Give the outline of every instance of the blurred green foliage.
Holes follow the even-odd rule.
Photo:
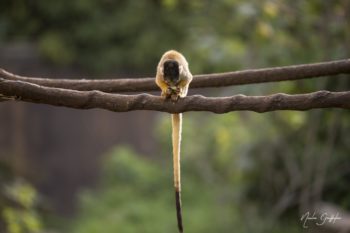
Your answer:
[[[14,182],[9,185],[4,187],[3,194],[7,199],[12,201],[8,204],[4,204],[6,205],[1,208],[1,214],[4,220],[6,227],[6,232],[11,233],[36,233],[41,232],[42,224],[36,208],[37,194],[36,190],[28,183],[20,180]]]
[[[332,152],[332,159],[327,169],[336,170],[348,161],[349,144],[346,136],[349,129],[349,118],[341,117],[341,110],[334,115],[317,110],[312,114],[288,111],[283,113],[262,115],[258,114],[238,113],[205,116],[197,113],[185,114],[183,138],[182,169],[182,189],[184,226],[187,232],[233,232],[266,232],[302,232],[296,203],[289,204],[277,222],[276,217],[279,213],[278,203],[279,199],[290,185],[294,176],[300,175],[303,182],[305,173],[303,160],[306,155],[304,149],[310,147],[304,135],[308,122],[316,116],[333,118],[328,122],[320,118],[320,122],[328,124],[316,131],[327,131],[334,127],[335,121],[345,128],[337,133],[346,140],[339,140],[336,145],[337,149]],[[176,232],[175,205],[174,201],[170,134],[171,130],[171,121],[166,113],[165,118],[161,120],[155,132],[159,139],[161,146],[157,160],[144,159],[127,147],[118,147],[105,157],[100,185],[95,191],[86,191],[82,193],[78,220],[73,225],[72,232],[77,233],[108,232]],[[350,208],[349,203],[350,198],[346,187],[348,174],[332,173],[329,177],[330,181],[327,185],[324,201],[334,202],[346,209]],[[329,150],[327,143],[323,143],[322,139],[316,138],[315,152],[311,154],[311,164],[323,157],[322,152]],[[284,156],[290,156],[300,174],[289,174],[290,165]],[[296,190],[290,189],[291,195],[297,195],[302,184],[297,184]]]
[[[120,147],[109,154],[104,164],[103,179],[98,191],[87,191],[81,194],[81,213],[72,230],[73,233],[82,233],[113,232],[176,232],[176,226],[174,190],[172,184],[172,166],[170,156],[161,162],[144,160],[127,147]],[[192,160],[185,152],[183,166],[183,192],[184,224],[187,232],[232,232],[232,228],[239,232],[261,232],[268,227],[259,219],[258,210],[251,205],[249,219],[242,215],[242,206],[239,201],[240,186],[236,186],[237,181],[225,182],[221,179],[203,179],[203,170],[197,165],[198,161]],[[279,230],[281,226],[274,226],[271,230]],[[294,228],[290,224],[284,223],[289,227]]]
[[[148,0],[130,1],[124,0],[112,1],[108,0],[46,1],[4,0],[0,2],[0,41],[31,41],[38,45],[44,56],[59,65],[77,65],[98,73],[112,71],[123,71],[139,73],[154,73],[154,68],[161,53],[171,48],[182,50],[190,60],[192,70],[196,73],[242,69],[246,67],[255,67],[309,62],[347,57],[349,49],[349,26],[348,16],[349,4],[347,0],[324,1],[320,0],[305,1],[301,0],[290,1],[256,0],[243,1],[239,0],[222,0],[218,1],[200,0],[187,1],[181,0]]]

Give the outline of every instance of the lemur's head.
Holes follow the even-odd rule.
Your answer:
[[[180,72],[179,63],[175,60],[168,60],[163,63],[163,70],[164,80],[170,83],[175,85],[179,82],[179,78]]]

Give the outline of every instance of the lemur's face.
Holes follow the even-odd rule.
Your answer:
[[[174,85],[176,85],[179,81],[179,76],[180,72],[179,69],[179,65],[177,61],[173,60],[168,60],[164,62],[163,67],[163,72],[164,80],[168,83]]]

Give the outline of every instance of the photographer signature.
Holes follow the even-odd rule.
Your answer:
[[[341,220],[342,219],[339,215],[339,213],[333,214],[329,214],[326,212],[320,215],[317,215],[314,211],[311,215],[309,211],[302,215],[302,216],[300,220],[303,224],[303,228],[308,228],[307,222],[310,221],[315,221],[315,224],[318,226],[324,225],[326,222],[334,224],[337,220]]]

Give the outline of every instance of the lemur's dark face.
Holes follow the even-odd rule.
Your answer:
[[[171,84],[177,84],[179,80],[179,65],[177,61],[173,60],[169,60],[164,62],[163,66],[164,80],[170,83]]]

